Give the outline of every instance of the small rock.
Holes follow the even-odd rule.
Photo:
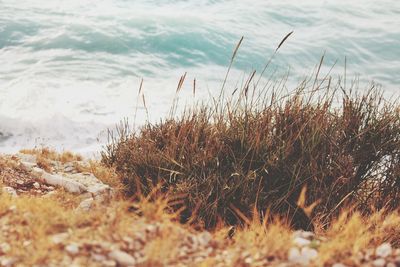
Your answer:
[[[305,247],[304,246],[301,250],[301,255],[309,260],[312,260],[318,257],[318,254],[317,250],[311,248]]]
[[[27,240],[23,242],[23,246],[25,247],[29,246],[32,242],[33,241]]]
[[[375,254],[379,257],[385,258],[391,255],[392,253],[392,248],[390,244],[391,243],[384,243],[380,245],[380,246],[376,248],[376,250]]]
[[[375,260],[372,262],[372,264],[373,266],[378,267],[384,267],[386,263],[386,261],[384,259],[380,258]]]
[[[346,267],[348,266],[341,263],[336,263],[331,266],[333,267]]]
[[[302,247],[307,246],[311,244],[311,241],[307,239],[300,237],[296,237],[293,241],[294,244],[300,247]]]
[[[21,180],[17,180],[16,183],[20,185],[23,185],[25,183]]]
[[[250,257],[246,257],[248,258],[245,258],[244,262],[249,265],[251,265],[253,263],[253,259]],[[197,262],[200,262],[205,259],[203,258],[201,256]]]
[[[15,265],[14,264],[18,261],[17,260],[16,258],[3,258],[2,260],[1,258],[0,265],[1,266],[6,267],[10,267]]]
[[[396,267],[398,266],[394,263],[391,262],[387,264],[386,267]]]
[[[147,233],[152,233],[156,232],[158,228],[156,227],[158,226],[152,225],[151,224],[147,226],[145,230]]]
[[[11,206],[7,209],[12,212],[13,212],[17,211],[17,207],[14,205]]]
[[[308,260],[303,257],[302,256],[299,249],[297,248],[291,248],[289,251],[288,256],[288,260],[293,263],[297,264],[306,265],[308,264]]]
[[[76,208],[83,211],[87,211],[86,212],[90,210],[93,204],[94,199],[93,198],[89,198],[84,200],[79,204],[80,205]]]
[[[75,169],[72,163],[70,164],[65,164],[64,168],[64,172],[70,173],[74,171]]]
[[[31,171],[33,175],[35,175],[37,177],[41,177],[45,171],[42,169],[38,167],[33,167]]]
[[[46,194],[42,196],[45,198],[47,198],[52,196],[56,194],[55,191],[51,191]]]
[[[113,267],[117,266],[117,263],[115,261],[111,260],[105,260],[101,262],[101,266],[108,267]]]
[[[74,255],[78,254],[79,252],[79,246],[75,244],[70,244],[66,246],[65,249],[69,254]]]
[[[11,250],[11,246],[7,243],[1,243],[0,246],[0,253],[1,253],[5,254]]]
[[[124,266],[131,266],[136,264],[136,260],[129,254],[120,250],[115,250],[111,252],[108,255],[109,258],[116,261],[119,265]]]
[[[208,245],[212,239],[212,237],[210,233],[209,232],[205,232],[201,234],[198,238],[199,244],[204,247],[208,246]]]
[[[300,237],[306,239],[312,239],[316,236],[315,235],[313,232],[307,231],[303,231],[299,230],[299,231],[294,232],[294,236],[296,237]]]
[[[69,234],[67,233],[58,233],[60,234],[56,234],[51,237],[53,243],[57,245],[63,243],[69,236]]]
[[[33,184],[34,188],[39,189],[40,188],[40,184],[37,182],[36,182]]]
[[[18,196],[16,190],[14,188],[10,187],[3,187],[2,191],[5,193],[6,193],[13,197],[17,197]]]
[[[101,262],[106,260],[106,257],[104,255],[95,253],[91,255],[91,258],[95,261]]]
[[[35,166],[36,168],[37,166],[37,164],[36,163],[26,162],[21,162],[20,165],[22,168],[29,172],[31,172]]]
[[[64,188],[67,191],[71,193],[77,193],[79,194],[87,191],[86,187],[80,183],[70,179],[64,177],[60,175],[55,175],[45,172],[43,172],[42,177],[46,183],[55,186],[60,186]]]

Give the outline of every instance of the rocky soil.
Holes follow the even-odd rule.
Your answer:
[[[46,258],[37,261],[33,266],[191,266],[320,266],[320,249],[322,242],[327,242],[326,238],[317,236],[313,233],[300,231],[292,232],[286,250],[273,254],[267,249],[261,248],[255,251],[253,245],[229,236],[228,232],[216,234],[205,231],[201,232],[195,231],[171,221],[160,221],[142,216],[136,216],[133,221],[125,226],[125,232],[110,232],[105,234],[99,230],[98,237],[96,233],[96,227],[101,228],[95,222],[82,232],[69,230],[48,234],[50,250]],[[84,214],[95,212],[98,206],[105,210],[102,216],[112,218],[112,209],[106,209],[113,204],[114,189],[101,181],[92,173],[81,171],[89,164],[85,159],[65,162],[50,160],[45,165],[34,154],[21,154],[2,157],[3,162],[0,166],[0,174],[2,186],[2,194],[14,200],[25,196],[36,198],[49,198],[49,201],[54,201],[51,197],[61,190],[72,194],[78,200],[73,212]],[[349,266],[400,267],[400,249],[395,249],[388,242],[354,255],[350,252],[343,259],[337,259],[326,266],[342,267]],[[9,222],[20,212],[18,207],[11,201],[9,206],[0,210],[0,266],[30,266],[26,262],[26,258],[15,256],[13,245],[17,227]],[[36,246],[35,241],[22,234],[19,241],[26,249]],[[114,221],[107,218],[106,223],[110,225]],[[56,253],[58,257],[52,257],[52,253]]]

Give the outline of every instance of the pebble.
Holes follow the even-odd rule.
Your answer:
[[[104,255],[95,253],[91,255],[92,259],[95,261],[101,262],[106,261],[106,257]]]
[[[310,248],[307,247],[303,247],[301,250],[301,252],[302,256],[308,259],[308,260],[312,260],[318,257],[318,253],[317,250]]]
[[[312,239],[316,236],[315,235],[313,232],[307,231],[303,231],[299,230],[299,231],[294,232],[294,236],[296,237],[300,237],[306,239]]]
[[[47,198],[52,196],[56,194],[55,191],[51,191],[46,194],[42,196],[45,198]]]
[[[308,264],[308,261],[303,257],[302,256],[299,249],[297,248],[292,248],[289,250],[288,259],[289,261],[293,263],[296,263],[304,265]]]
[[[37,182],[36,182],[32,185],[37,189],[39,189],[40,188],[40,184]]]
[[[395,263],[390,262],[390,263],[387,264],[386,267],[397,267]]]
[[[377,259],[372,262],[373,266],[378,267],[384,267],[386,263],[386,261],[384,259],[380,258],[378,259]]]
[[[205,232],[201,234],[198,239],[200,245],[204,247],[205,247],[210,243],[212,239],[212,235],[208,232]]]
[[[9,267],[14,266],[14,264],[18,261],[14,258],[3,258],[2,260],[1,258],[0,265],[0,266]]]
[[[341,263],[336,263],[331,266],[333,267],[346,267],[348,266]]]
[[[294,237],[293,243],[298,246],[301,247],[307,246],[311,244],[311,241],[307,239],[300,237],[296,237],[295,239]]]
[[[309,248],[307,247],[303,247],[301,250],[301,251],[297,248],[291,248],[289,251],[289,258],[288,256],[289,261],[296,264],[305,265],[309,265],[310,261],[314,259],[318,256],[318,252],[314,249]]]
[[[1,243],[0,246],[0,252],[4,254],[10,251],[11,250],[11,246],[7,243]]]
[[[57,245],[60,244],[66,240],[69,236],[69,234],[67,233],[58,233],[60,234],[56,234],[51,237],[53,243]]]
[[[101,264],[102,266],[107,267],[113,267],[117,266],[117,263],[115,261],[111,260],[104,260],[106,261],[102,261]]]
[[[67,191],[71,193],[79,194],[84,192],[87,191],[86,187],[80,183],[74,180],[65,177],[61,175],[46,173],[48,172],[43,172],[41,176],[44,181],[48,184],[52,185],[53,186],[60,186],[64,188]]]
[[[12,212],[13,212],[17,211],[17,207],[14,205],[11,206],[7,209]]]
[[[90,210],[93,204],[94,199],[93,198],[90,198],[86,199],[81,202],[77,208],[77,209],[81,210],[86,211],[86,212]]]
[[[120,250],[115,250],[111,252],[108,255],[109,258],[116,261],[119,265],[124,266],[131,266],[136,264],[136,260],[129,254]]]
[[[79,246],[75,244],[70,244],[66,246],[65,249],[69,254],[74,255],[78,254],[79,252]]]
[[[64,166],[64,172],[73,172],[75,169],[73,163],[66,163]]]
[[[26,162],[22,162],[21,161],[20,166],[27,171],[31,172],[34,167],[37,167],[36,163]]]
[[[17,197],[18,196],[16,190],[14,188],[10,187],[3,187],[2,191],[5,193],[6,193],[13,197]]]
[[[375,253],[378,257],[385,258],[391,255],[392,253],[392,248],[390,244],[391,243],[384,243],[380,245],[380,246],[376,248],[376,252]]]

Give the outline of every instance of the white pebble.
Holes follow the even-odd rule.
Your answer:
[[[120,250],[114,250],[108,254],[109,258],[110,258],[116,261],[119,265],[124,266],[131,266],[136,264],[136,260],[129,254]]]
[[[4,254],[10,251],[11,250],[11,246],[7,243],[3,243],[1,244],[0,245],[0,252],[4,253]]]
[[[292,248],[289,250],[288,259],[289,261],[296,264],[307,265],[309,263],[308,259],[302,256],[299,249],[297,248]]]
[[[307,247],[303,247],[301,250],[301,252],[302,256],[308,259],[308,260],[312,260],[318,257],[318,253],[317,250],[310,248]]]
[[[298,246],[301,247],[307,246],[310,245],[311,241],[307,239],[300,237],[296,237],[295,239],[294,237],[293,243]]]
[[[79,249],[78,245],[74,244],[69,244],[71,245],[67,245],[65,248],[65,249],[69,254],[74,255],[78,254],[79,253]]]
[[[17,193],[15,189],[11,187],[3,187],[2,191],[5,193],[6,193],[13,197],[17,197]]]
[[[392,248],[390,244],[391,243],[384,243],[377,247],[376,250],[376,255],[379,257],[385,258],[391,255],[392,253]]]
[[[386,263],[386,261],[384,259],[380,258],[378,259],[377,259],[372,262],[373,266],[378,267],[384,267]]]
[[[63,243],[69,236],[69,234],[67,233],[58,233],[60,234],[56,234],[51,237],[53,243],[57,245]]]

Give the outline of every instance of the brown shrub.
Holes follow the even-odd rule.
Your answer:
[[[364,212],[369,212],[371,207],[392,209],[399,206],[400,182],[399,167],[400,153],[400,114],[398,104],[386,102],[377,88],[373,85],[361,94],[346,90],[340,91],[340,81],[334,89],[330,78],[308,92],[306,82],[290,94],[279,98],[276,90],[269,95],[263,90],[257,92],[255,88],[251,97],[247,86],[235,97],[218,99],[210,106],[203,105],[187,111],[181,116],[172,117],[155,125],[148,123],[137,132],[130,132],[126,125],[119,128],[117,137],[113,137],[103,154],[103,162],[115,168],[126,188],[126,195],[148,195],[157,184],[162,184],[162,190],[179,197],[175,209],[187,207],[182,216],[193,216],[205,223],[206,228],[212,228],[220,221],[231,224],[243,223],[243,216],[251,217],[254,210],[264,214],[267,207],[274,214],[284,215],[300,228],[311,229],[310,222],[296,203],[302,187],[308,186],[307,206],[319,201],[312,215],[327,223],[344,206],[355,206]]]

